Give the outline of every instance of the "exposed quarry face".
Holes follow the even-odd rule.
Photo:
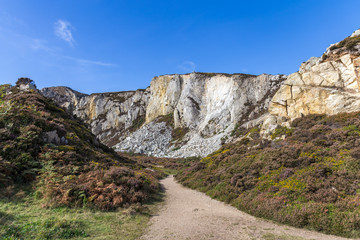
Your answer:
[[[259,76],[240,74],[194,73],[182,75],[167,75],[156,77],[152,80],[149,88],[143,90],[85,95],[65,87],[46,88],[41,90],[44,95],[51,98],[61,106],[74,115],[88,123],[92,131],[104,143],[119,151],[126,151],[164,157],[174,157],[205,156],[219,148],[223,142],[237,141],[231,134],[236,125],[248,128],[261,125],[261,134],[266,137],[278,126],[289,126],[293,119],[310,114],[335,114],[343,112],[360,111],[360,32],[356,31],[351,36],[340,42],[330,46],[321,58],[313,58],[302,64],[299,71],[288,76],[263,74]]]
[[[164,145],[158,142],[161,138],[155,136],[150,142],[148,136],[144,139],[138,136],[147,136],[146,131],[142,128],[128,137],[123,141],[116,145],[117,149],[121,151],[138,151],[157,156],[178,157],[199,156],[203,156],[207,155],[220,147],[223,140],[229,138],[232,131],[237,123],[245,124],[252,120],[259,118],[267,110],[270,99],[286,78],[283,74],[274,76],[265,74],[258,76],[239,74],[230,75],[226,74],[198,73],[192,73],[185,75],[167,75],[153,78],[150,88],[151,95],[146,110],[146,123],[151,124],[161,116],[165,115],[169,115],[173,116],[174,122],[173,127],[178,131],[186,129],[188,132],[181,140],[175,141],[171,138],[161,140],[169,142],[167,149],[160,149],[155,146]]]
[[[106,93],[86,95],[65,87],[44,88],[40,91],[46,96],[51,98],[73,115],[85,121],[90,127],[93,133],[98,136],[101,141],[109,146],[113,146],[117,151],[128,151],[160,156],[182,157],[187,156],[204,156],[218,149],[225,138],[229,139],[230,134],[237,123],[246,124],[262,116],[267,110],[271,98],[286,78],[284,75],[268,75],[264,74],[259,76],[240,74],[191,73],[184,75],[167,75],[156,77],[152,80],[150,88],[131,92]],[[161,116],[166,116],[171,119],[165,125],[159,123]],[[179,139],[174,139],[175,131],[182,133]]]

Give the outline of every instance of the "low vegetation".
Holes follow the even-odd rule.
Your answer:
[[[105,228],[109,229],[111,225],[132,224],[137,224],[149,218],[145,215],[130,217],[117,212],[120,208],[136,208],[141,209],[141,204],[147,201],[159,191],[159,180],[164,174],[145,167],[128,158],[119,155],[98,141],[94,135],[79,121],[70,117],[64,110],[34,90],[20,91],[18,86],[0,85],[0,224],[0,239],[30,239],[95,238],[93,229]],[[20,79],[17,84],[29,84],[30,79]],[[114,223],[110,223],[110,219],[121,221]],[[120,239],[135,239],[124,237]]]
[[[360,237],[360,125],[360,113],[351,113],[332,116],[312,115],[295,120],[290,128],[278,128],[272,137],[275,141],[264,140],[259,137],[257,128],[247,132],[251,135],[236,143],[224,145],[220,150],[202,159],[179,171],[176,177],[180,182],[187,186],[204,192],[212,197],[231,204],[239,209],[254,215],[294,226],[347,237]],[[288,136],[282,141],[282,135]]]
[[[139,154],[130,153],[126,153],[122,152],[124,153],[119,153],[120,155],[135,161],[149,168],[156,170],[165,174],[164,177],[167,175],[174,175],[180,170],[184,168],[190,167],[192,163],[197,162],[201,159],[199,157],[177,158],[162,158],[143,155]]]
[[[133,132],[140,128],[145,122],[145,118],[144,116],[140,116],[134,120],[132,125],[129,129],[130,132]]]
[[[165,122],[168,127],[174,128],[175,123],[174,122],[174,117],[173,113],[170,113],[170,114],[159,116],[156,120],[156,122]]]
[[[174,117],[173,113],[170,113],[170,114],[159,116],[156,120],[156,122],[165,122],[166,125],[172,129],[172,143],[175,143],[175,145],[179,145],[184,136],[189,132],[189,128],[185,127],[179,127],[175,128]]]
[[[352,37],[348,37],[343,40],[340,42],[330,47],[331,52],[333,50],[344,48],[344,49],[349,51],[354,50],[354,47],[359,44],[360,44],[360,36],[356,36]]]
[[[138,239],[142,234],[148,222],[151,215],[156,209],[153,204],[135,205],[126,209],[119,209],[116,211],[99,211],[88,208],[70,208],[66,207],[44,208],[41,201],[36,198],[31,186],[16,189],[17,194],[0,199],[0,240],[21,239],[37,239],[41,240],[48,239],[112,239],[131,240]]]

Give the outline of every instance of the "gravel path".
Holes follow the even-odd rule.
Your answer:
[[[214,200],[202,193],[186,188],[175,182],[173,177],[171,176],[161,181],[166,191],[166,196],[164,205],[160,210],[158,214],[153,217],[150,222],[150,226],[146,233],[139,239],[146,240],[212,240],[232,240],[236,239],[247,240],[261,239],[268,240],[301,240],[305,239],[328,240],[339,240],[344,238],[320,234],[320,233],[280,225],[256,218],[240,211],[235,208],[218,201]]]

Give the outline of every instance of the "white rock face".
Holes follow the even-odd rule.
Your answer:
[[[182,140],[182,142],[172,145],[169,138],[168,148],[164,148],[156,153],[144,151],[144,153],[164,157],[176,157],[205,156],[218,149],[224,139],[228,138],[237,123],[243,124],[252,120],[260,116],[266,112],[271,97],[286,77],[282,75],[273,76],[264,74],[259,76],[240,74],[232,74],[193,73],[184,75],[167,75],[153,78],[150,88],[151,95],[146,110],[146,123],[150,124],[161,116],[170,114],[173,118],[175,128],[189,129],[189,131]],[[147,124],[125,140],[116,145],[118,151],[123,151],[125,146],[128,151],[137,151],[137,147],[131,148],[128,143],[137,141],[141,134],[145,134],[143,128],[148,128]],[[155,138],[151,142],[156,142],[159,135],[151,135]]]
[[[355,31],[351,36],[352,37],[360,36],[360,29],[359,29]]]

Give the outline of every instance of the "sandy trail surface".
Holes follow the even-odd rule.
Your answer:
[[[151,218],[149,228],[146,232],[140,239],[145,240],[208,240],[212,239],[221,240],[232,240],[236,239],[243,240],[252,240],[256,239],[273,240],[301,240],[305,239],[328,240],[333,240],[348,239],[339,237],[326,235],[319,233],[277,224],[259,219],[240,211],[233,207],[213,199],[202,193],[186,188],[180,184],[176,183],[172,175],[162,181],[165,191],[165,201],[158,214]]]

